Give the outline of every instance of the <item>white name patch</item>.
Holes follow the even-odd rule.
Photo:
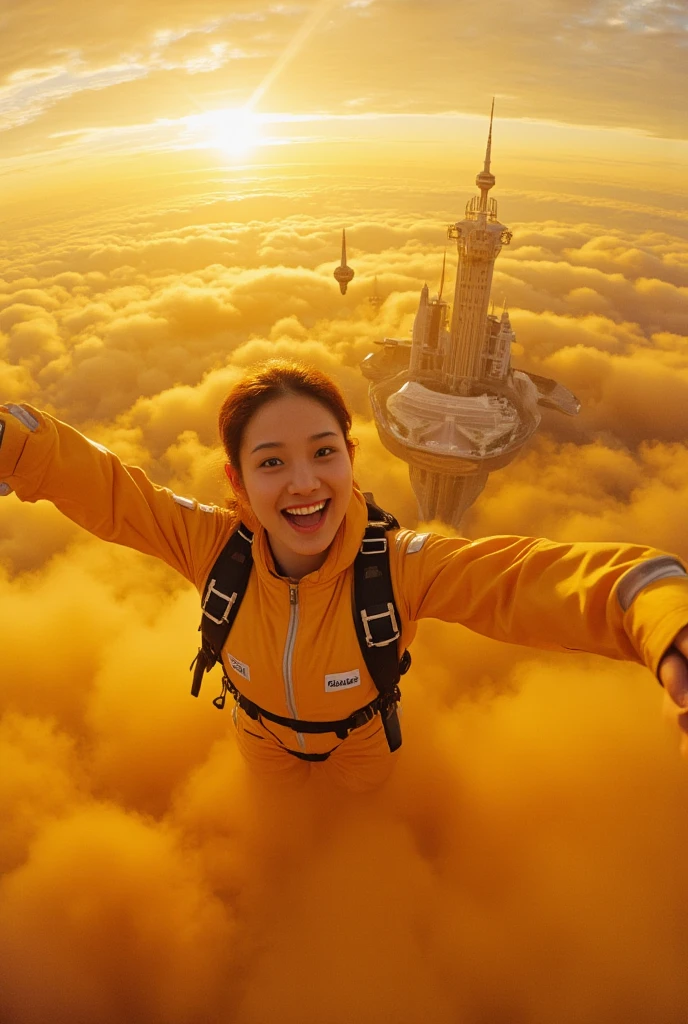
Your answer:
[[[232,669],[245,679],[250,681],[250,670],[249,666],[228,653],[227,654],[228,661]]]
[[[361,684],[359,669],[349,671],[325,676],[325,692],[331,692],[351,688]]]

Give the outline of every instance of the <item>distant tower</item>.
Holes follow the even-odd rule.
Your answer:
[[[373,294],[368,298],[368,302],[376,314],[377,314],[383,302],[383,300],[379,293],[377,277],[374,277],[374,283]]]
[[[490,169],[494,102],[493,98],[484,167],[475,179],[481,195],[472,197],[467,204],[464,219],[449,226],[448,237],[456,239],[459,259],[456,280],[451,328],[451,356],[443,375],[443,382],[453,394],[466,391],[466,378],[480,378],[484,376],[484,362],[482,358],[486,342],[486,322],[495,260],[502,247],[510,242],[512,235],[497,219],[497,202],[488,198],[488,193],[495,183],[495,178]]]
[[[346,242],[345,229],[343,229],[342,236],[342,244],[341,263],[335,270],[333,275],[337,281],[342,295],[346,294],[348,285],[354,277],[354,271],[346,264]]]

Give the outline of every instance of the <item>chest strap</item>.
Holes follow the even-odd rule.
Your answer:
[[[304,734],[315,734],[334,733],[340,741],[346,739],[350,732],[364,725],[378,714],[382,715],[400,699],[400,693],[380,695],[368,704],[354,712],[345,719],[330,721],[306,721],[280,716],[261,708],[238,691],[230,679],[224,674],[222,682],[222,692],[212,703],[219,709],[224,708],[227,691],[231,694],[238,705],[252,720],[258,721],[262,719]]]

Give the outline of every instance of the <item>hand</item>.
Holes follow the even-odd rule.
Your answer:
[[[682,735],[681,742],[681,752],[688,757],[688,625],[675,637],[672,645],[660,663],[658,676],[668,696],[673,703],[673,712],[678,708],[677,723]]]

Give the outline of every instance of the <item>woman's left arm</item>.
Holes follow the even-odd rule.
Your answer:
[[[684,688],[688,703],[688,664],[682,661],[688,655],[688,575],[682,562],[672,555],[639,545],[600,543],[555,543],[548,540],[508,536],[490,537],[475,541],[400,531],[393,560],[396,590],[411,621],[428,616],[462,624],[475,631],[506,642],[553,650],[576,650],[644,663],[667,686],[674,700]],[[674,643],[678,651],[669,652]]]

